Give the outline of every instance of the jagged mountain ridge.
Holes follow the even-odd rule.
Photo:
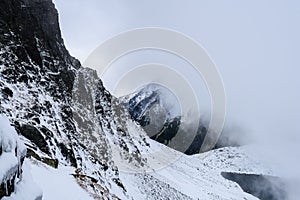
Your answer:
[[[8,117],[27,147],[27,155],[32,160],[37,160],[59,168],[64,165],[74,167],[74,176],[80,185],[95,199],[239,199],[243,198],[256,199],[250,195],[245,193],[234,183],[226,181],[221,175],[221,170],[210,167],[219,160],[206,161],[196,158],[191,158],[157,143],[149,139],[144,131],[133,121],[124,107],[103,86],[101,81],[93,70],[82,68],[77,60],[70,56],[64,46],[59,29],[57,12],[51,0],[4,0],[0,2],[1,7],[0,20],[0,112]],[[235,149],[230,149],[221,159],[225,159]],[[177,162],[169,163],[172,157],[176,158]],[[128,173],[129,170],[139,171],[136,173]],[[245,165],[243,171],[250,170]],[[240,162],[242,166],[244,162],[242,158]],[[230,166],[228,171],[233,170]]]

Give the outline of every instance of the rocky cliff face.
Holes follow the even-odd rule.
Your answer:
[[[32,145],[37,147],[36,151],[41,151],[45,156],[54,157],[58,157],[59,153],[64,154],[65,161],[71,163],[76,166],[75,158],[72,152],[72,147],[70,135],[75,131],[71,116],[70,104],[72,87],[75,76],[75,71],[80,65],[78,61],[70,56],[63,43],[59,29],[57,12],[52,1],[14,1],[1,1],[0,29],[1,35],[0,43],[1,53],[0,52],[1,78],[0,85],[2,93],[1,98],[1,111],[11,117],[12,121],[19,133],[29,140]],[[55,145],[60,147],[60,152],[50,148]],[[53,136],[57,136],[56,141],[53,140]],[[60,120],[55,120],[55,118],[60,118]],[[61,138],[60,142],[57,138]]]
[[[99,181],[109,184],[114,184],[123,191],[123,188],[119,187],[119,182],[117,175],[117,169],[110,165],[94,158],[89,152],[84,143],[76,138],[77,133],[76,122],[73,117],[72,108],[72,91],[77,71],[80,67],[80,63],[77,60],[70,56],[63,43],[58,22],[58,14],[51,0],[5,0],[0,2],[1,11],[0,16],[0,95],[0,112],[9,117],[12,124],[23,139],[28,149],[27,155],[55,167],[59,165],[70,165],[78,169],[78,176],[85,179],[92,179],[93,175],[96,183]],[[109,192],[105,184],[95,193],[106,192],[109,197]],[[110,173],[105,173],[103,169],[107,169]],[[101,86],[98,91],[105,89]],[[106,174],[109,178],[106,181]]]

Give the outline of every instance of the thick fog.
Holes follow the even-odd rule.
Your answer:
[[[299,123],[300,117],[300,36],[300,3],[296,1],[261,1],[257,0],[247,1],[202,1],[194,0],[190,1],[168,0],[163,1],[157,0],[148,1],[132,0],[125,1],[81,0],[54,0],[59,11],[62,31],[65,42],[72,55],[78,58],[83,62],[90,53],[105,40],[121,32],[136,28],[151,27],[161,27],[175,30],[187,35],[195,40],[204,47],[216,65],[223,79],[227,98],[227,126],[238,126],[242,131],[240,136],[243,141],[246,137],[258,144],[257,151],[253,152],[254,156],[273,167],[281,176],[300,179],[300,127]],[[136,53],[115,63],[115,67],[122,66],[129,67],[151,62],[182,66],[189,65],[169,56],[163,57],[164,53],[159,54],[150,52]],[[203,99],[207,99],[207,93],[203,92]],[[205,89],[204,85],[199,86],[201,91]],[[111,84],[104,81],[105,86]],[[205,100],[204,106],[210,101]]]

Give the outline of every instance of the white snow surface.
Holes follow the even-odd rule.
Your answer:
[[[215,200],[224,200],[257,199],[257,198],[243,191],[237,183],[227,180],[221,176],[221,172],[237,172],[244,173],[267,174],[271,174],[271,172],[265,169],[261,164],[254,162],[250,156],[248,156],[244,147],[229,147],[209,152],[211,153],[200,154],[193,156],[187,156],[171,150],[168,154],[163,154],[151,159],[149,156],[149,162],[154,167],[160,166],[160,169],[152,171],[136,173],[125,171],[121,171],[120,176],[122,181],[126,183],[128,193],[136,199],[163,199],[167,196],[176,199],[192,199]],[[169,190],[159,191],[159,188],[166,185]],[[170,158],[178,158],[172,163],[167,165]],[[149,192],[149,188],[156,188],[151,195]],[[165,163],[166,167],[162,167],[161,163]],[[171,196],[176,194],[185,196]],[[145,183],[145,177],[149,177]],[[140,191],[148,191],[144,193]]]
[[[144,171],[132,172],[120,167],[120,179],[125,186],[128,194],[122,197],[122,199],[164,199],[169,196],[173,199],[226,200],[238,200],[242,199],[253,200],[257,200],[257,198],[247,193],[243,192],[239,185],[222,177],[220,173],[224,171],[231,172],[265,174],[272,174],[264,166],[253,161],[251,157],[247,154],[248,147],[226,147],[226,148],[215,150],[209,153],[191,156],[187,156],[170,149],[168,150],[163,150],[169,154],[163,154],[154,158],[149,158],[150,166],[145,166]],[[24,164],[26,168],[25,172],[29,170],[33,177],[33,181],[39,185],[43,192],[43,200],[50,200],[54,199],[61,200],[87,200],[94,199],[88,192],[79,186],[77,181],[72,175],[76,169],[72,167],[61,166],[57,169],[52,168],[40,162],[26,159]],[[149,169],[154,167],[163,166],[156,163],[167,163],[168,158],[174,156],[178,159],[170,164],[160,169],[150,171]],[[15,194],[4,200],[28,200],[25,198],[18,198]],[[151,145],[155,146],[156,152],[160,148],[168,148],[153,141]],[[38,190],[34,190],[34,188],[27,187],[27,193],[33,193],[38,194]],[[24,184],[16,191],[26,189],[26,184]]]
[[[57,169],[52,168],[38,161],[26,159],[23,165],[23,169],[22,178],[16,185],[15,192],[8,197],[4,197],[3,200],[37,200],[41,199],[46,200],[92,200],[93,198],[82,188],[78,184],[76,180],[72,175],[75,169],[70,167],[61,166]]]
[[[34,180],[41,188],[43,192],[43,200],[88,200],[93,199],[84,189],[79,186],[76,180],[72,175],[74,172],[74,168],[70,167],[61,166],[57,169],[52,168],[40,162],[29,160],[24,161],[29,164],[31,169],[30,170]]]

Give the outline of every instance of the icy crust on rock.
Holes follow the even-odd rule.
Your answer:
[[[24,144],[20,140],[16,132],[13,127],[10,126],[10,123],[8,119],[4,116],[0,114],[0,183],[4,182],[11,178],[16,174],[20,174],[21,172],[21,161],[25,156],[26,152],[26,148]]]
[[[22,168],[23,173],[22,174],[22,179],[18,182],[16,183],[15,190],[9,197],[4,197],[3,200],[32,200],[42,200],[43,198],[43,192],[41,189],[34,180],[32,176],[31,167],[29,163],[28,164],[26,159],[25,161]]]
[[[10,121],[4,115],[0,114],[0,183],[1,187],[0,198],[7,200],[19,200],[38,199],[42,199],[42,193],[36,184],[32,179],[28,166],[24,166],[23,163],[26,153],[26,148],[24,144],[20,139],[14,128],[10,125]],[[8,196],[10,197],[2,197],[4,196]],[[2,184],[4,186],[2,189]]]
[[[18,135],[15,130],[10,124],[10,122],[7,117],[1,114],[0,115],[0,140],[2,152],[10,152],[15,151],[13,152],[17,154],[17,158],[18,157],[24,156],[26,152],[26,148],[23,142],[21,142]],[[17,148],[17,152],[16,150]]]

